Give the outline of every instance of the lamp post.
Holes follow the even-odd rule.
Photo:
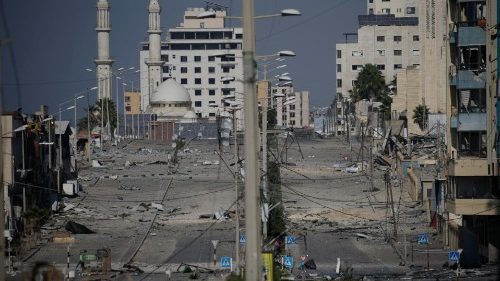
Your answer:
[[[289,9],[283,10],[278,14],[254,17],[254,0],[244,0],[243,3],[243,74],[244,102],[245,136],[244,135],[245,145],[245,226],[247,233],[246,267],[245,276],[246,280],[251,281],[256,281],[261,279],[261,244],[260,233],[259,183],[258,150],[259,152],[258,141],[257,98],[255,94],[255,83],[256,77],[255,66],[255,19],[269,18],[279,16],[295,16],[300,15],[300,12],[294,9]],[[215,17],[215,11],[208,11],[200,14],[197,18]]]
[[[24,125],[14,130],[14,132],[21,132],[22,136],[21,135],[22,147],[22,164],[21,177],[24,178],[25,176],[26,169],[25,168],[25,138],[24,140],[25,131],[27,127],[27,125]],[[22,192],[23,208],[23,213],[27,212],[26,211],[26,194],[25,185],[23,184]],[[14,178],[13,181],[14,183]]]

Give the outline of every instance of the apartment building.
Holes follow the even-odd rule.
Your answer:
[[[214,7],[215,18],[200,19],[197,15],[207,11],[203,8],[188,8],[185,12],[183,22],[177,27],[168,29],[166,37],[161,40],[162,82],[171,77],[188,90],[196,115],[200,118],[206,118],[215,120],[217,112],[222,105],[222,97],[234,93],[240,98],[244,87],[241,82],[243,74],[242,67],[242,28],[235,28],[226,26],[224,17],[227,15],[226,10]],[[149,107],[149,98],[156,87],[150,83],[148,68],[150,42],[142,42],[142,49],[140,53],[141,78],[142,108],[144,112]]]
[[[288,85],[286,86],[282,86],[272,87],[272,93],[275,94],[279,93],[285,95],[284,97],[278,97],[274,99],[277,115],[277,126],[280,128],[304,128],[310,126],[309,91],[295,91],[292,85]]]
[[[414,1],[374,1],[368,0],[368,8],[374,10],[372,14],[358,16],[359,27],[356,33],[345,34],[347,42],[336,44],[336,83],[337,93],[340,93],[347,98],[364,64],[374,64],[383,74],[387,84],[394,80],[397,71],[411,66],[419,69],[421,51],[420,47],[419,22],[417,15],[417,6]],[[410,8],[416,13],[404,13],[393,14],[392,11],[398,11],[399,7],[404,7],[405,11]],[[379,4],[388,5],[393,8],[377,8]]]
[[[497,104],[498,94],[497,84],[498,66],[498,39],[496,35],[498,24],[498,0],[481,1],[448,0],[449,38],[448,52],[449,56],[448,72],[449,80],[447,102],[448,108],[447,113],[449,122],[447,142],[448,152],[448,183],[447,190],[443,192],[447,212],[441,219],[442,224],[447,224],[445,228],[445,237],[451,249],[463,249],[463,264],[469,266],[473,266],[487,262],[498,262],[500,243],[500,190],[498,176],[498,158],[496,145],[498,130]]]

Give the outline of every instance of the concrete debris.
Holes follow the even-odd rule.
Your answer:
[[[149,206],[148,205],[144,203],[140,203],[139,205],[133,207],[132,210],[132,211],[137,212],[144,212],[149,210]]]
[[[92,160],[92,167],[96,168],[101,167],[103,167],[103,165],[101,161],[97,160]]]
[[[151,205],[151,207],[157,209],[159,211],[164,211],[164,208],[162,204],[160,204],[152,202]]]
[[[66,231],[56,231],[52,233],[52,241],[57,244],[66,244],[73,243],[75,242],[75,238],[72,236],[70,232]]]
[[[113,175],[108,178],[115,180],[119,178],[118,177],[117,175]]]
[[[70,232],[74,234],[91,234],[96,233],[85,226],[81,224],[77,223],[73,221],[68,221],[65,226],[65,229]]]
[[[208,160],[204,161],[203,161],[202,165],[219,165],[220,162],[217,160],[212,161]]]
[[[156,160],[158,161],[155,161],[151,162],[145,164],[147,165],[168,165],[169,163],[168,161]]]
[[[210,214],[203,214],[198,217],[201,219],[209,219],[214,218],[214,215]]]
[[[355,233],[355,235],[359,238],[370,239],[370,237],[368,235],[360,233]]]
[[[68,211],[76,207],[75,206],[74,204],[66,203],[64,204],[65,206],[63,209],[64,212]]]
[[[138,165],[134,162],[131,162],[128,160],[127,159],[125,163],[125,167],[137,166],[135,165]]]
[[[120,185],[120,187],[118,187],[118,190],[127,190],[134,191],[141,190],[141,188],[134,186],[128,187],[130,186]]]

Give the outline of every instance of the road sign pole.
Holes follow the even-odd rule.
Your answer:
[[[429,253],[429,243],[427,243],[426,246],[427,252],[426,250],[427,254],[426,252],[427,263],[427,267],[428,271],[430,268]]]

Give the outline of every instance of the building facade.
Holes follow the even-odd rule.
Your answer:
[[[310,126],[310,124],[309,91],[295,91],[293,86],[283,86],[281,87],[271,87],[272,94],[277,94],[277,93],[285,95],[284,97],[279,97],[273,98],[273,102],[276,109],[276,124],[278,128],[305,128]]]
[[[139,92],[134,92],[128,91],[124,93],[124,107],[125,115],[136,115],[141,113],[141,93]]]
[[[496,142],[498,121],[496,106],[498,94],[497,89],[498,53],[496,36],[491,36],[491,30],[498,26],[497,8],[498,0],[478,1],[448,0],[449,37],[448,52],[450,54],[448,68],[449,80],[447,102],[448,108],[447,114],[449,119],[447,145],[448,149],[448,186],[445,192],[446,204],[446,213],[441,219],[443,224],[447,223],[445,236],[451,248],[455,249],[464,248],[463,265],[472,266],[487,262],[498,262],[500,243],[500,190],[498,176],[498,166]]]
[[[200,118],[207,118],[215,120],[218,108],[223,106],[222,99],[226,95],[235,94],[240,98],[243,90],[242,79],[242,28],[226,27],[224,18],[226,10],[214,10],[215,18],[200,19],[196,17],[207,10],[201,8],[189,8],[185,11],[183,23],[178,27],[168,29],[166,36],[161,42],[161,61],[163,62],[161,80],[164,81],[171,77],[187,89],[191,97],[192,104],[196,114]],[[146,111],[150,103],[149,99],[154,90],[150,80],[147,63],[150,56],[149,50],[151,46],[149,42],[143,42],[140,54],[141,76],[142,110]]]
[[[398,70],[411,66],[418,68],[420,67],[420,40],[418,22],[418,17],[410,17],[398,18],[393,15],[375,15],[363,15],[358,17],[360,27],[356,33],[357,39],[355,42],[340,43],[336,45],[336,83],[337,93],[341,93],[345,97],[349,97],[349,91],[352,90],[354,83],[364,64],[375,64],[385,77],[386,84],[390,84],[393,80]]]

